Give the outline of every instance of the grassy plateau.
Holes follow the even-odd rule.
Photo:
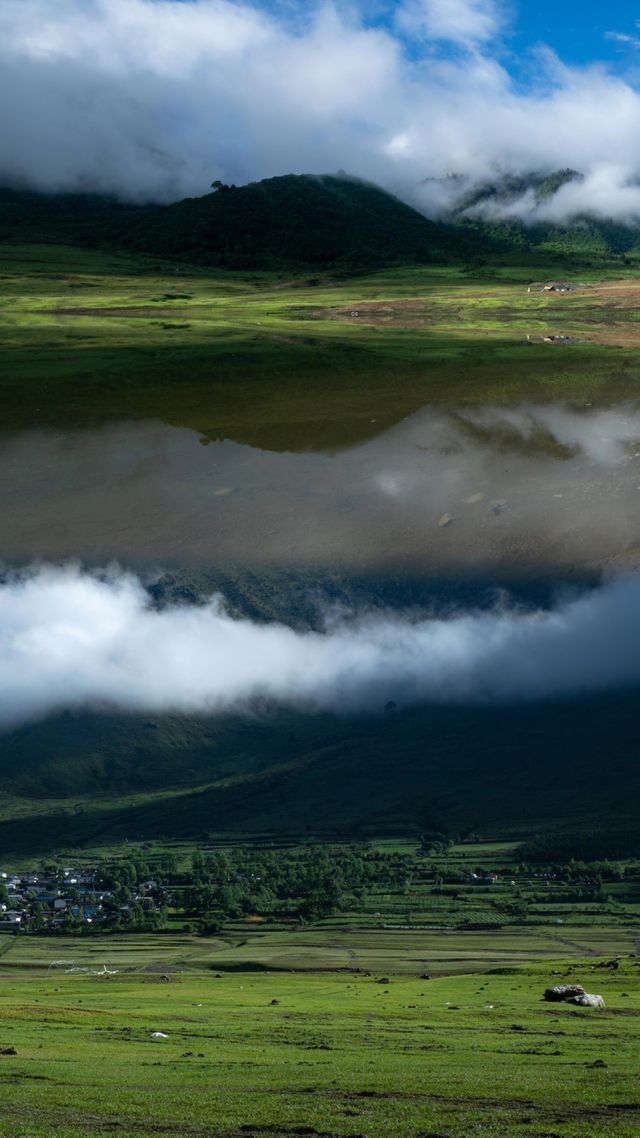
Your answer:
[[[575,1138],[638,1134],[637,1055],[640,1026],[637,960],[625,958],[615,974],[598,972],[593,957],[534,963],[464,975],[436,975],[430,981],[385,967],[385,973],[217,971],[218,943],[183,938],[169,947],[160,939],[106,941],[88,951],[74,943],[21,940],[0,943],[0,1078],[4,1084],[0,1133],[7,1138],[80,1138],[117,1133],[127,1138],[162,1134],[238,1138],[242,1135],[436,1138],[482,1135],[493,1138]],[[607,1009],[599,1012],[541,1002],[542,990],[557,979],[578,980],[605,996]]]

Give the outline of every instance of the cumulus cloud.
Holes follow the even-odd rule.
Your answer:
[[[138,579],[117,571],[100,578],[72,568],[43,568],[0,585],[0,721],[5,727],[67,708],[148,712],[218,713],[244,710],[262,700],[306,710],[328,709],[338,712],[378,711],[391,698],[400,706],[422,701],[463,702],[535,699],[590,692],[640,682],[640,579],[617,580],[546,611],[511,610],[504,605],[494,610],[423,616],[367,614],[333,617],[322,631],[299,631],[277,623],[260,624],[230,615],[219,596],[204,604],[155,609]]]
[[[205,192],[214,178],[238,183],[287,172],[330,172],[340,168],[378,181],[432,213],[444,207],[442,191],[419,183],[454,170],[476,180],[504,168],[517,171],[573,166],[588,175],[580,186],[565,187],[557,199],[558,214],[591,208],[629,217],[640,213],[640,190],[633,181],[640,164],[640,95],[633,85],[600,67],[570,68],[544,49],[530,58],[532,80],[526,88],[513,80],[494,47],[511,7],[488,0],[403,0],[390,23],[372,22],[364,5],[257,5],[235,0],[56,0],[4,0],[0,8],[0,178],[57,189],[90,188],[139,199],[165,199]],[[524,199],[515,209],[528,218],[535,203]]]
[[[384,100],[397,81],[398,44],[386,33],[351,22],[327,5],[301,25],[245,4],[219,0],[63,0],[53,8],[46,0],[7,0],[0,8],[0,59],[2,63],[0,130],[4,139],[1,175],[52,188],[88,187],[140,198],[169,198],[206,191],[213,178],[240,181],[302,169],[325,172],[350,155],[357,165],[360,135],[386,131]],[[375,146],[375,139],[363,140],[364,152]]]

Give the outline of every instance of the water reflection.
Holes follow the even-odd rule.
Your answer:
[[[279,453],[252,448],[230,441],[211,442],[192,431],[150,421],[68,433],[23,432],[4,436],[0,448],[0,483],[4,493],[0,522],[0,555],[7,560],[75,557],[102,562],[114,556],[126,562],[196,563],[225,566],[236,563],[425,569],[450,565],[467,568],[596,566],[605,563],[632,565],[640,562],[640,407],[580,409],[553,404],[457,410],[427,407],[367,443],[337,454]]]

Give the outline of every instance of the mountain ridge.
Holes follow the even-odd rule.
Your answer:
[[[168,204],[139,208],[90,195],[40,195],[8,188],[0,193],[0,240],[41,237],[116,247],[136,252],[236,270],[286,269],[355,271],[401,264],[458,264],[492,248],[491,239],[452,224],[430,221],[424,214],[372,183],[345,175],[293,175],[289,174],[238,187],[214,183],[213,193]]]
[[[623,256],[640,251],[640,223],[619,221],[582,210],[565,220],[549,218],[549,208],[566,186],[584,181],[584,174],[571,168],[502,174],[474,181],[460,174],[424,179],[421,186],[432,188],[431,203],[416,192],[409,203],[369,181],[348,175],[285,174],[237,187],[213,182],[211,193],[166,204],[142,206],[91,193],[45,193],[13,187],[0,188],[0,241],[55,242],[116,249],[222,269],[354,273],[397,265],[475,265],[480,259],[499,262],[506,256],[565,255],[578,260],[601,255]]]

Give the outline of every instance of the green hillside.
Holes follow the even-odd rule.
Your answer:
[[[376,185],[346,176],[285,175],[241,187],[221,186],[210,194],[165,205],[136,208],[92,195],[45,195],[13,190],[0,191],[0,240],[42,240],[121,247],[161,257],[175,257],[191,263],[238,269],[304,268],[353,270],[399,264],[445,264],[464,261],[492,247],[490,240],[452,225],[436,224]]]
[[[282,265],[313,267],[341,266],[354,268],[400,263],[446,263],[470,256],[488,242],[427,220],[421,214],[373,184],[344,176],[285,175],[240,187],[221,186],[211,194],[142,212],[127,227],[122,239],[133,249],[181,257],[194,262],[214,263],[231,268],[264,268]]]
[[[569,700],[510,707],[429,707],[384,711],[369,717],[306,716],[275,710],[244,719],[126,716],[110,717],[68,713],[55,720],[23,727],[4,739],[1,771],[3,794],[0,827],[0,853],[45,851],[70,845],[158,838],[187,838],[240,833],[354,838],[385,834],[415,835],[426,831],[456,834],[473,832],[508,837],[557,828],[638,829],[640,777],[637,761],[637,695],[602,696],[585,704]],[[603,770],[603,756],[614,754],[616,759]]]
[[[138,206],[95,194],[46,194],[15,188],[0,189],[0,242],[60,243],[105,249],[121,249],[154,257],[235,270],[270,270],[355,272],[397,265],[477,265],[479,261],[500,262],[514,254],[536,261],[541,256],[568,256],[578,265],[594,257],[623,256],[639,247],[640,232],[636,226],[585,216],[576,217],[563,224],[500,219],[501,212],[529,193],[536,204],[550,200],[564,185],[583,177],[576,170],[500,176],[469,187],[456,175],[443,179],[453,198],[447,221],[435,222],[376,185],[345,175],[284,175],[238,187],[219,184],[212,193],[166,205]],[[489,207],[492,220],[482,213]]]

